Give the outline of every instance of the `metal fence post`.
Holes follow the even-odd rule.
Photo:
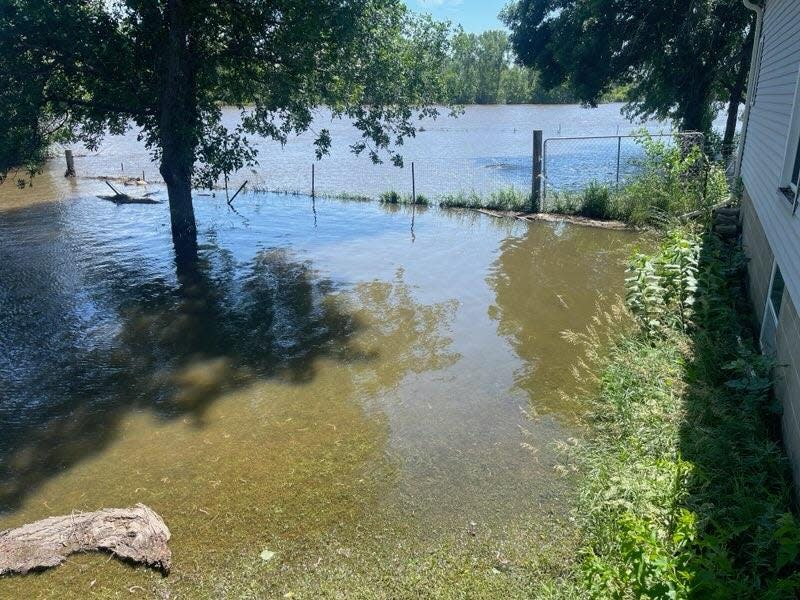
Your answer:
[[[413,160],[411,164],[412,188],[412,218],[411,225],[412,241],[413,241],[416,207],[416,202],[415,179],[415,168]]]
[[[311,183],[311,193],[312,199],[315,198],[315,165],[316,164],[312,163],[312,171],[311,176],[312,174]]]
[[[412,187],[412,204],[416,204],[415,180],[415,166],[413,160],[411,164]]]
[[[533,130],[533,137],[532,168],[531,195],[531,212],[540,212],[541,208],[542,165],[543,147],[543,141],[542,130]]]
[[[616,165],[616,184],[617,188],[619,187],[620,177],[620,170],[621,148],[621,141],[622,137],[618,136],[617,160]]]

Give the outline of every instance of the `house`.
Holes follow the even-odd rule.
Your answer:
[[[800,211],[798,207],[798,185],[800,181],[800,0],[761,0],[760,5],[751,0],[743,0],[746,7],[756,12],[756,34],[742,134],[736,168],[743,184],[742,216],[743,246],[748,259],[749,291],[760,325],[760,341],[762,350],[776,358],[776,394],[783,404],[782,427],[784,441],[791,461],[797,493],[800,498],[800,315]]]

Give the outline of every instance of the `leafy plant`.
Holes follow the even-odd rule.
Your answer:
[[[580,209],[580,214],[586,217],[596,219],[608,219],[613,218],[615,212],[612,205],[612,200],[611,193],[608,187],[593,180],[584,191]]]
[[[668,329],[678,328],[685,331],[691,323],[698,285],[698,265],[700,250],[700,237],[690,229],[678,229],[668,233],[657,255],[636,254],[630,262],[625,280],[627,305],[643,330],[649,335],[661,333]]]
[[[584,473],[576,515],[584,534],[581,561],[572,581],[573,596],[612,598],[793,598],[800,594],[800,523],[791,511],[792,483],[786,457],[773,437],[775,414],[770,398],[772,365],[753,346],[740,250],[707,233],[681,227],[668,233],[656,253],[635,255],[629,267],[627,305],[639,328],[618,334],[597,365],[597,393],[590,396],[589,438],[573,452]],[[593,348],[588,356],[599,356]]]

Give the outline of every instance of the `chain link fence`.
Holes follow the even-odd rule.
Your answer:
[[[374,164],[366,157],[345,156],[314,161],[310,156],[308,162],[272,160],[253,169],[244,169],[231,175],[228,184],[231,195],[246,181],[250,189],[291,194],[364,199],[378,199],[384,193],[392,192],[408,200],[413,193],[433,204],[454,199],[472,205],[492,203],[492,196],[513,197],[518,205],[530,200],[533,189],[533,152],[473,158],[420,158],[406,155],[404,168],[388,164]],[[551,198],[561,193],[580,193],[594,182],[613,188],[622,187],[640,171],[645,152],[643,141],[649,138],[670,145],[679,144],[688,149],[695,145],[704,148],[706,139],[699,133],[654,133],[650,134],[572,137],[552,137],[544,140],[541,147],[541,211],[554,210]],[[80,173],[125,178],[141,178],[148,182],[160,182],[157,166],[146,155],[126,157],[123,165],[112,144],[106,153],[93,155],[83,165],[84,155],[78,155]]]
[[[548,208],[548,199],[556,193],[579,193],[593,183],[615,188],[622,187],[640,172],[645,154],[644,141],[650,139],[658,141],[668,147],[679,145],[688,153],[693,147],[704,148],[705,140],[703,133],[689,132],[681,133],[549,138],[543,142],[542,189],[543,210]]]
[[[403,197],[410,197],[412,193],[433,203],[455,197],[478,196],[484,198],[505,190],[512,190],[527,197],[531,192],[532,157],[528,155],[497,157],[448,159],[444,158],[415,160],[406,159],[403,168],[388,164],[374,164],[365,159],[345,165],[327,159],[307,165],[306,173],[297,173],[295,169],[272,170],[268,173],[253,172],[249,178],[250,185],[261,190],[294,194],[312,194],[330,197],[376,199],[385,193],[394,192]]]

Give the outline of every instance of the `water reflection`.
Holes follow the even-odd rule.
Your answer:
[[[329,281],[317,277],[309,263],[295,260],[287,250],[263,250],[253,258],[242,277],[237,276],[230,253],[208,246],[198,266],[179,274],[177,285],[135,269],[131,264],[111,263],[93,275],[103,288],[86,290],[77,298],[59,293],[58,284],[64,273],[36,281],[52,283],[47,286],[4,287],[2,305],[3,353],[12,352],[18,356],[10,370],[4,370],[4,396],[17,406],[27,408],[20,413],[5,406],[4,436],[0,445],[0,502],[5,509],[14,506],[46,476],[64,469],[87,455],[99,452],[115,434],[120,415],[132,410],[147,409],[166,419],[187,414],[200,426],[208,406],[221,394],[258,378],[278,377],[294,383],[305,383],[314,377],[316,360],[323,356],[346,362],[369,359],[369,355],[350,351],[346,340],[358,330],[357,318],[342,311]],[[24,282],[25,263],[2,260],[2,280]],[[20,308],[35,313],[40,327],[34,333]],[[102,328],[101,332],[86,331],[84,320]],[[41,267],[46,257],[30,257]]]
[[[579,405],[574,394],[577,383],[571,369],[576,363],[576,349],[561,336],[567,330],[584,331],[600,303],[612,300],[622,287],[623,266],[637,240],[635,236],[600,229],[573,227],[555,224],[529,228],[522,237],[510,237],[502,242],[500,254],[487,278],[495,293],[495,304],[489,307],[489,316],[497,322],[498,333],[508,339],[521,362],[514,376],[517,387],[527,392],[536,411],[566,414],[575,411]]]

